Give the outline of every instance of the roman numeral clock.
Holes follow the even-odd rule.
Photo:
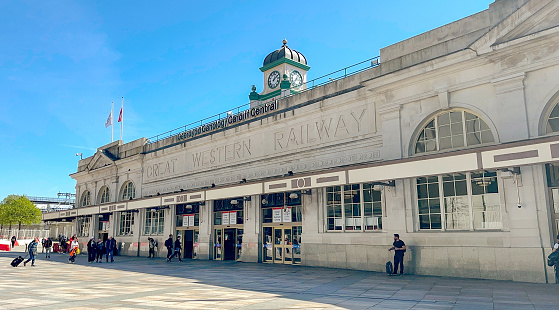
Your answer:
[[[287,40],[284,39],[282,47],[268,54],[264,60],[263,65],[260,69],[264,76],[264,89],[261,93],[257,93],[254,85],[249,97],[252,107],[268,101],[299,92],[306,89],[307,73],[310,68],[307,64],[307,60],[303,54],[288,47]]]

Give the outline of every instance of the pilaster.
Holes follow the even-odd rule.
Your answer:
[[[491,114],[496,116],[494,120],[497,126],[500,142],[502,143],[521,140],[529,138],[529,130],[527,116],[524,86],[524,81],[526,77],[525,72],[511,75],[499,77],[491,81],[495,88],[496,94],[497,104],[492,108],[493,110]]]

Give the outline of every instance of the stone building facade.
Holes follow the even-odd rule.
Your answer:
[[[262,68],[266,89],[259,95],[253,88],[249,109],[175,135],[157,140],[139,139],[125,144],[119,141],[100,147],[95,155],[79,161],[77,172],[71,175],[76,181],[77,209],[44,214],[44,221],[74,221],[77,234],[84,237],[116,236],[121,255],[147,255],[147,236],[159,241],[158,255],[164,256],[163,242],[169,234],[183,236],[186,258],[289,264],[383,271],[393,234],[398,232],[409,247],[405,257],[406,272],[418,274],[554,283],[553,270],[545,264],[559,226],[559,2],[548,0],[498,0],[481,12],[382,49],[379,63],[364,71],[312,88],[307,83],[308,59],[285,45],[268,56]]]

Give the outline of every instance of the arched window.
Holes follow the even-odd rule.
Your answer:
[[[100,191],[99,194],[99,203],[101,204],[110,202],[110,191],[108,187],[107,186],[103,186]]]
[[[132,198],[135,198],[135,187],[133,182],[129,181],[128,181],[123,184],[121,192],[121,200],[128,200]]]
[[[414,149],[416,153],[424,153],[459,148],[476,145],[491,143],[495,141],[492,132],[487,123],[477,116],[469,112],[461,110],[454,110],[452,111],[446,111],[439,114],[432,118],[420,131]]]
[[[83,207],[91,205],[91,196],[90,191],[86,190],[82,195],[81,200],[81,206]]]
[[[547,121],[546,129],[546,133],[548,133],[559,132],[559,104],[557,104],[553,109],[550,114]]]

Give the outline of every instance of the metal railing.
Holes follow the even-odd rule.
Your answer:
[[[71,204],[75,203],[75,198],[56,198],[48,197],[30,196],[24,196],[26,197],[32,202],[52,203],[64,203]]]
[[[338,70],[316,78],[306,82],[299,86],[290,88],[290,94],[281,98],[293,96],[313,89],[336,81],[378,66],[380,63],[380,55]],[[234,115],[249,109],[250,107],[250,103],[246,103],[231,110],[217,114],[189,124],[176,128],[155,136],[148,138],[148,145],[174,136],[191,129],[198,127],[220,120],[225,119],[230,115]],[[271,101],[260,102],[261,105]]]

